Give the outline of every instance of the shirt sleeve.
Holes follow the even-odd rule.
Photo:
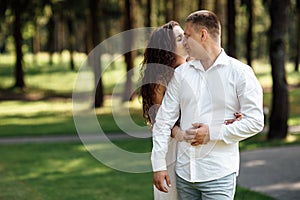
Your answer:
[[[246,66],[240,75],[236,83],[236,91],[241,110],[240,111],[244,116],[241,120],[229,125],[223,125],[217,129],[219,129],[220,134],[212,134],[216,136],[220,138],[210,138],[213,140],[219,139],[223,140],[226,144],[238,142],[242,140],[250,137],[262,131],[264,125],[263,102],[263,92],[260,84],[251,68]],[[215,129],[210,131],[216,131]]]
[[[167,169],[166,159],[166,155],[168,150],[169,141],[170,141],[171,130],[177,120],[179,116],[179,104],[180,78],[180,74],[175,70],[174,76],[168,85],[166,92],[161,105],[156,116],[155,121],[152,132],[153,134],[153,146],[152,150],[151,159],[153,171],[159,171]]]

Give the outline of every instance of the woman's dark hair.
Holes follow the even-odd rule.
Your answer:
[[[176,43],[174,34],[173,29],[175,26],[179,26],[179,22],[171,21],[156,29],[152,34],[149,41],[144,53],[144,58],[142,62],[141,74],[142,78],[142,84],[140,92],[143,100],[143,115],[147,123],[151,125],[155,116],[152,115],[155,113],[149,113],[149,109],[154,105],[153,100],[154,92],[155,88],[160,85],[167,86],[173,75],[174,69],[176,62],[176,56],[175,51],[176,47]]]

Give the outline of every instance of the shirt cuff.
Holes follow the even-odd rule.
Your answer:
[[[167,170],[167,166],[166,161],[165,159],[151,159],[152,163],[152,166],[153,172]]]
[[[223,140],[223,135],[224,129],[225,124],[221,124],[223,125],[214,126],[210,126],[209,129],[210,136],[210,140],[214,141],[217,140]]]

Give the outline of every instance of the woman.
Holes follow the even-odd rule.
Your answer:
[[[143,115],[148,123],[151,127],[155,122],[155,117],[158,109],[162,102],[163,97],[165,93],[167,85],[171,79],[175,68],[185,62],[188,56],[185,50],[183,42],[184,32],[178,23],[174,21],[171,21],[156,29],[152,34],[144,54],[141,71],[143,76],[142,81],[141,93],[143,100]],[[167,158],[168,162],[168,170],[172,185],[168,193],[162,193],[154,187],[154,199],[158,200],[167,199],[177,199],[177,194],[175,182],[175,177],[174,162],[176,158],[176,139],[171,139],[169,146],[169,150]],[[171,134],[173,138],[177,135],[178,140],[183,140],[184,132],[180,129],[178,125],[175,125]]]
[[[152,126],[154,123],[156,113],[162,101],[167,85],[171,79],[173,75],[174,69],[178,66],[184,63],[188,57],[183,42],[184,32],[178,23],[174,21],[171,21],[155,30],[152,34],[147,47],[145,51],[141,69],[142,81],[141,93],[143,100],[143,115],[146,120],[148,125]]]
[[[168,84],[172,77],[175,68],[184,63],[188,59],[188,55],[184,46],[184,32],[178,22],[171,21],[156,29],[152,34],[144,54],[141,71],[142,79],[141,94],[143,101],[143,113],[148,125],[152,126],[155,122],[155,117],[159,107],[160,106]],[[179,127],[179,122],[177,122],[173,128],[171,134],[172,139],[169,144],[168,152],[167,156],[168,172],[171,180],[172,186],[167,193],[162,193],[154,187],[154,199],[159,200],[176,200],[177,196],[175,176],[175,166],[177,141],[185,141],[189,142],[193,145],[198,145],[194,135],[189,135]],[[242,116],[236,113],[235,115],[236,119],[228,120],[224,123],[228,124],[240,119]]]

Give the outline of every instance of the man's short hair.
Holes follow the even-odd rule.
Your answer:
[[[210,11],[206,10],[202,10],[191,13],[185,20],[186,23],[191,22],[195,31],[197,32],[201,30],[203,28],[207,29],[208,33],[212,35],[215,38],[219,38],[221,34],[221,26],[220,21],[216,14]]]

